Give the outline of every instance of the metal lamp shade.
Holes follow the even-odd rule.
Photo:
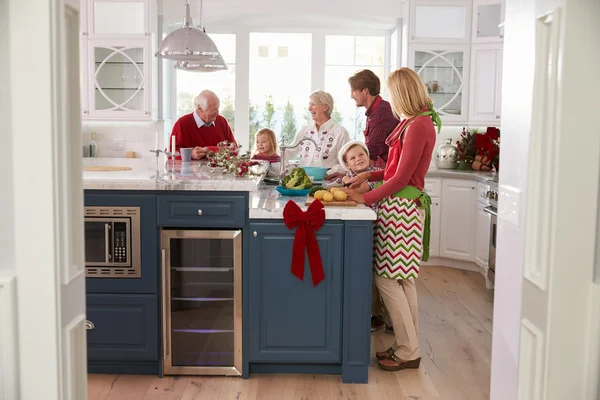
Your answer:
[[[221,56],[216,57],[205,57],[201,60],[195,61],[179,61],[175,64],[175,68],[181,70],[199,72],[213,72],[217,71],[226,70],[227,66]]]
[[[204,32],[190,26],[185,26],[168,34],[162,42],[159,50],[156,54],[157,57],[178,61],[194,61],[201,62],[209,58],[221,57],[220,53],[211,38]]]

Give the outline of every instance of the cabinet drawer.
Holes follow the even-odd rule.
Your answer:
[[[227,196],[210,195],[208,196],[159,196],[158,201],[158,222],[160,226],[195,227],[213,227],[224,228],[229,227],[242,228],[245,224],[245,219],[248,207],[248,203],[245,197],[241,195],[237,196]]]
[[[88,322],[87,339],[88,359],[100,361],[146,361],[159,359],[159,352],[158,299],[157,295],[125,295],[103,294],[88,294],[86,317]]]
[[[426,178],[425,181],[425,190],[431,198],[432,197],[440,197],[442,192],[441,187],[441,178]]]

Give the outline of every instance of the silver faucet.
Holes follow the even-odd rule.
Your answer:
[[[312,142],[315,146],[315,152],[317,148],[318,150],[318,145],[316,141],[309,137],[304,137],[298,140],[297,144],[291,146],[285,146],[282,135],[280,146],[279,146],[281,151],[280,170],[280,177],[279,181],[280,185],[283,185],[283,180],[285,176],[285,149],[292,149],[297,147],[305,140]]]

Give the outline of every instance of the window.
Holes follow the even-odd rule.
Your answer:
[[[364,107],[358,108],[350,96],[351,92],[347,79],[360,69],[370,69],[380,78],[382,93],[385,87],[384,70],[385,48],[385,36],[353,36],[327,35],[326,43],[325,90],[332,95],[336,104],[333,116],[334,120],[344,126],[348,131],[351,139],[364,140],[363,132],[366,122],[365,111]]]
[[[235,47],[236,39],[236,34],[211,34],[210,36],[221,53],[229,69],[223,71],[203,73],[188,71],[176,70],[177,93],[176,106],[176,119],[193,111],[194,107],[193,101],[198,94],[203,90],[207,89],[216,93],[219,97],[221,101],[220,112],[228,121],[235,133],[235,84],[236,68],[235,63],[236,51]]]
[[[276,133],[279,140],[283,136],[286,143],[293,139],[299,128],[307,123],[306,117],[311,85],[311,58],[312,34],[274,33],[250,33],[249,88],[250,107],[249,114],[249,143],[251,148],[254,143],[255,132],[263,128],[272,128]]]

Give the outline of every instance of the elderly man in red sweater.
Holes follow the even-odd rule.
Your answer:
[[[217,151],[217,143],[224,141],[237,143],[234,137],[230,126],[225,118],[219,114],[220,101],[216,94],[209,90],[204,90],[194,100],[195,109],[192,113],[185,115],[178,119],[173,128],[171,137],[175,136],[176,140],[176,149],[178,152],[180,148],[193,148],[192,158],[198,160],[204,158],[209,151]]]

